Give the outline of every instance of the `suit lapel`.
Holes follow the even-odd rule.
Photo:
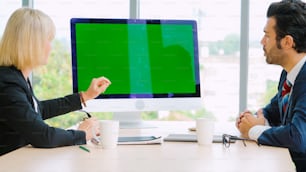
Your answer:
[[[293,113],[292,114],[293,109],[292,105],[294,106],[293,100],[295,96],[293,95],[299,94],[299,90],[297,90],[295,89],[295,85],[293,85],[292,88],[291,93],[289,98],[288,103],[287,109],[285,115],[282,110],[281,113],[281,121],[283,125],[287,124],[287,123],[291,122]],[[296,83],[302,80],[303,81],[305,81],[306,69],[306,63],[304,63],[300,71],[297,75],[294,83]],[[281,96],[279,100],[280,102],[281,100]],[[278,105],[281,107],[281,104]]]
[[[283,111],[282,104],[282,95],[281,97],[283,83],[285,82],[287,75],[286,73],[285,75],[283,75],[280,79],[278,94],[278,104],[280,115],[281,122],[283,125],[284,121],[283,120],[285,115]],[[289,108],[289,105],[288,106]]]

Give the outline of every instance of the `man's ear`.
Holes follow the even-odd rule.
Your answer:
[[[282,37],[281,43],[282,47],[286,49],[294,48],[295,46],[295,44],[292,36],[290,35],[286,35],[283,39]]]

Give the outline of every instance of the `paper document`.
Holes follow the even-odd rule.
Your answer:
[[[154,136],[131,136],[127,137],[118,137],[118,145],[129,145],[152,144],[162,144],[163,140],[161,136],[158,137]],[[90,142],[96,145],[99,145],[100,143],[100,139],[98,138],[92,138]]]

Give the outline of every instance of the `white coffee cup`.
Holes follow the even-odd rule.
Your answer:
[[[214,126],[214,122],[213,119],[205,118],[197,118],[196,121],[196,129],[197,141],[199,145],[211,145],[213,141]]]
[[[99,140],[98,146],[103,148],[104,149],[109,149],[116,148],[118,143],[119,127],[119,121],[111,120],[100,120],[99,122],[99,126],[100,136],[98,136],[98,140]]]

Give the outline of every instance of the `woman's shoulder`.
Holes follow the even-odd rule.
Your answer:
[[[0,66],[0,85],[12,83],[16,83],[23,84],[25,81],[21,72],[21,71],[16,68],[12,66]]]
[[[21,71],[16,68],[17,67],[11,66],[0,66],[0,75],[4,77],[8,75],[10,75],[8,76],[14,75],[22,77],[22,75]]]
[[[18,69],[16,67],[12,66],[0,66],[0,71],[3,72],[9,72],[18,71]]]

